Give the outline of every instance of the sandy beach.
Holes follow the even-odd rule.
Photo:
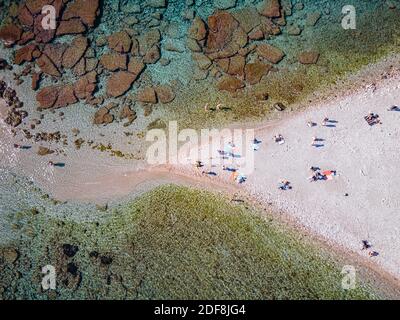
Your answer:
[[[2,166],[10,166],[29,177],[55,198],[63,200],[102,202],[148,190],[160,184],[171,183],[189,185],[240,194],[247,194],[253,199],[281,214],[325,240],[334,247],[340,247],[365,258],[397,278],[400,274],[399,234],[400,222],[398,215],[400,208],[399,174],[396,161],[400,152],[399,131],[400,112],[388,111],[389,106],[400,104],[398,75],[373,86],[369,85],[341,99],[334,99],[310,108],[272,126],[260,126],[256,131],[256,138],[262,142],[255,154],[255,170],[244,184],[238,185],[230,180],[229,175],[220,168],[212,168],[217,173],[217,177],[205,177],[191,166],[148,167],[144,162],[134,165],[130,162],[105,156],[91,157],[91,151],[82,150],[78,156],[68,157],[68,168],[64,170],[55,170],[49,167],[46,160],[31,161],[39,156],[25,151],[17,151],[10,145],[11,135],[3,125],[1,151]],[[323,170],[337,170],[337,175],[330,181],[308,181],[311,166],[319,167]],[[378,113],[383,124],[369,126],[363,117],[370,112]],[[379,255],[371,258],[361,248],[361,240],[368,240]],[[281,179],[290,181],[293,189],[284,191],[277,188]],[[273,137],[280,133],[286,141],[282,146],[274,142]],[[311,147],[312,137],[322,138],[320,147]],[[325,116],[333,121],[331,127],[320,125]],[[311,128],[306,125],[308,121],[316,122],[316,126]]]

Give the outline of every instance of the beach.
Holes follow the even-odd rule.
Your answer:
[[[66,170],[48,167],[46,160],[30,161],[37,156],[28,151],[15,151],[10,144],[11,137],[2,135],[2,162],[6,161],[16,169],[28,176],[53,197],[61,200],[103,203],[150,190],[160,184],[173,183],[224,191],[232,194],[245,195],[287,218],[299,226],[325,240],[330,246],[343,248],[364,258],[370,263],[391,274],[398,282],[400,258],[397,248],[400,244],[398,234],[400,226],[399,209],[400,192],[397,187],[400,177],[397,173],[397,159],[400,152],[399,135],[400,112],[389,111],[388,108],[399,103],[399,75],[394,75],[372,86],[368,84],[340,98],[332,99],[307,108],[286,119],[275,122],[270,126],[263,125],[255,129],[257,139],[261,142],[259,150],[255,152],[255,172],[248,176],[245,183],[237,185],[221,167],[212,169],[217,173],[217,177],[205,177],[192,166],[149,166],[143,163],[132,170],[132,163],[128,161],[98,157],[92,157],[91,151],[82,152],[77,156],[68,157]],[[337,173],[333,180],[309,182],[310,166],[319,167],[323,170],[335,170]],[[370,112],[379,114],[382,123],[370,127],[363,117]],[[367,251],[362,251],[362,240],[368,240],[379,255],[375,257],[368,257]],[[289,180],[294,189],[284,191],[277,188],[280,180]],[[273,137],[280,133],[286,141],[281,145],[275,143]],[[323,139],[320,147],[311,147],[312,137]],[[332,127],[321,125],[324,118],[334,119]],[[316,127],[306,126],[309,121],[316,122]],[[49,175],[43,175],[44,170]]]

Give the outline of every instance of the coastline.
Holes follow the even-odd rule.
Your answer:
[[[142,164],[140,171],[146,172],[138,178],[136,170],[129,170],[130,162],[121,161],[125,164],[120,167],[109,160],[108,164],[112,164],[110,174],[113,178],[118,180],[123,176],[127,178],[127,183],[124,187],[122,192],[115,190],[119,196],[123,197],[129,194],[130,200],[135,193],[134,187],[140,190],[140,194],[153,188],[157,185],[169,183],[181,183],[198,187],[201,186],[207,186],[215,191],[215,189],[221,188],[221,191],[227,191],[227,186],[229,186],[229,192],[236,190],[240,193],[243,188],[230,185],[222,181],[213,181],[209,179],[198,178],[193,178],[193,174],[186,168],[180,168],[176,169],[172,168],[152,168],[153,172],[150,171]],[[324,237],[312,230],[308,230],[307,226],[297,221],[290,213],[290,209],[287,211],[281,208],[272,206],[272,210],[278,219],[287,220],[293,225],[304,231],[311,238],[318,238],[331,247],[333,251],[344,252],[350,257],[360,259],[361,263],[371,269],[379,273],[382,277],[386,279],[395,287],[399,288],[399,280],[391,271],[387,272],[383,266],[370,262],[369,258],[360,256],[355,250],[350,250],[341,244]],[[359,82],[355,83],[353,88],[346,87],[339,93],[333,93],[335,90],[323,100],[328,100],[332,104],[348,99],[357,94],[366,90],[368,97],[377,90],[384,88],[379,81],[382,76],[382,64],[378,70],[379,75],[375,74],[368,78],[362,77]],[[325,105],[321,98],[320,103],[313,104],[299,111],[294,112],[287,117],[274,123],[273,127],[268,129],[266,136],[270,135],[274,127],[292,120],[308,112],[316,112]],[[386,83],[385,81],[395,80],[398,75],[392,67],[393,73],[386,74],[381,82]],[[399,57],[394,57],[394,60],[382,62],[385,67],[385,74],[390,66]],[[270,126],[272,121],[268,121],[267,123],[258,127],[257,132],[263,132],[266,126]],[[113,184],[106,180],[102,181],[100,176],[99,184],[108,187]],[[99,193],[97,189],[94,194],[94,198],[80,199],[81,201],[96,200]],[[53,186],[60,182],[65,176],[53,180]],[[62,187],[68,189],[68,180],[63,182]],[[59,195],[66,194],[66,189],[57,191]],[[260,202],[253,196],[250,191],[250,196],[253,202]],[[154,177],[155,174],[156,179],[154,179],[147,185],[148,179]],[[83,194],[82,190],[75,190],[77,195]],[[78,156],[77,162],[82,161],[83,157]],[[73,200],[73,197],[63,199],[60,197],[61,200]],[[113,198],[117,195],[113,193],[109,198]],[[70,181],[74,180],[76,185],[75,175]],[[130,176],[136,176],[131,181]],[[376,64],[371,68],[375,70]],[[371,87],[371,83],[376,83],[372,86]],[[367,71],[363,70],[361,74]],[[266,207],[271,208],[268,204]],[[54,195],[58,198],[57,194]]]

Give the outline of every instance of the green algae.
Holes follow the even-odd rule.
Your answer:
[[[30,229],[29,235],[24,235],[19,246],[20,256],[13,268],[3,262],[0,282],[3,286],[3,298],[60,299],[93,298],[98,299],[317,299],[373,299],[378,297],[370,287],[359,281],[355,290],[342,290],[341,285],[341,266],[325,251],[303,238],[288,227],[280,224],[271,218],[261,218],[258,210],[247,204],[234,204],[220,195],[188,188],[169,185],[151,191],[132,203],[102,212],[91,222],[75,222],[71,220],[50,218],[37,210],[28,210],[20,213],[17,222]],[[52,264],[57,270],[57,291],[43,293],[40,288],[41,266]],[[63,252],[63,244],[77,245],[79,249],[74,257],[67,258]],[[18,280],[7,280],[18,272]]]

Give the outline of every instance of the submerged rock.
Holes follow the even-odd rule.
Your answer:
[[[282,60],[284,58],[285,54],[282,50],[271,45],[267,44],[262,44],[258,45],[256,50],[259,56],[263,57],[264,58],[270,62],[276,64]]]
[[[129,90],[133,83],[135,81],[137,77],[136,75],[126,71],[118,71],[120,72],[113,73],[109,79],[108,78],[107,87],[107,94],[112,97],[118,97],[122,95]]]

